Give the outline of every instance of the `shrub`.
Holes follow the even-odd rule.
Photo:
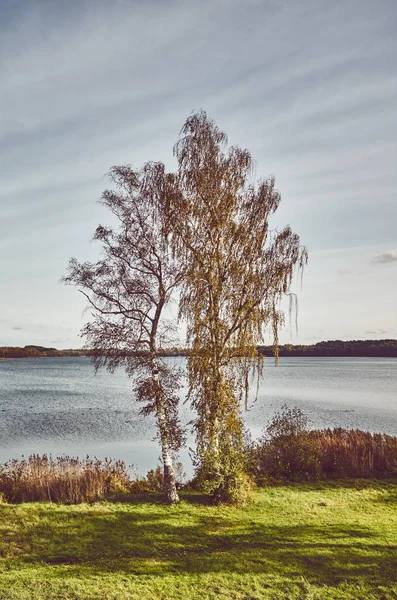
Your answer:
[[[263,483],[265,478],[271,478],[293,480],[317,479],[321,472],[321,459],[319,451],[308,431],[306,416],[297,408],[290,409],[283,405],[281,413],[276,414],[266,429],[262,438],[252,448],[250,460],[250,467],[258,483]]]
[[[397,437],[389,436],[385,434],[374,434],[358,430],[332,429],[308,431],[306,416],[298,408],[290,409],[283,405],[282,412],[276,415],[269,424],[260,440],[247,446],[247,470],[259,485],[270,479],[293,480],[313,480],[324,478],[379,477],[397,474]]]
[[[247,472],[246,468],[244,451],[238,448],[231,447],[230,445],[223,446],[221,439],[216,453],[207,452],[206,454],[200,457],[200,462],[198,468],[196,465],[196,472],[194,480],[190,484],[191,488],[210,494],[214,504],[226,504],[236,506],[243,506],[250,498],[255,484],[251,476]]]

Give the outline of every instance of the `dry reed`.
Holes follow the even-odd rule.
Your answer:
[[[0,466],[0,494],[6,502],[16,503],[32,501],[48,501],[69,504],[74,504],[84,502],[92,502],[103,498],[112,493],[128,492],[131,481],[126,465],[122,462],[109,459],[101,460],[87,458],[83,460],[67,456],[63,456],[54,458],[50,455],[34,455],[22,460],[12,460]]]
[[[290,434],[278,435],[269,439],[263,438],[249,449],[248,454],[249,471],[258,483],[264,482],[268,478],[292,480],[297,481],[301,480],[385,477],[397,475],[397,437],[384,434],[375,434],[359,430],[338,429],[292,431]]]

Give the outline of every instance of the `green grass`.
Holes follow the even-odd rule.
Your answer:
[[[179,506],[165,507],[154,497],[126,502],[112,502],[73,506],[44,504],[0,505],[0,599],[49,600],[75,599],[94,600],[243,600],[352,599],[356,600],[397,599],[397,486],[395,482],[359,482],[353,483],[296,484],[259,490],[252,504],[242,510],[208,506],[202,496],[186,495]]]

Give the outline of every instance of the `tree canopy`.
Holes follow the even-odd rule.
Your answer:
[[[159,200],[162,196],[167,178],[162,163],[148,163],[138,172],[127,166],[114,166],[109,174],[115,189],[104,191],[101,202],[116,216],[117,227],[98,226],[93,239],[101,244],[103,258],[95,263],[81,263],[75,258],[70,259],[68,275],[64,279],[65,283],[75,285],[87,300],[92,316],[81,332],[96,368],[105,367],[113,373],[116,367],[123,366],[128,374],[134,378],[135,399],[145,404],[141,414],[155,413],[164,467],[164,486],[168,501],[172,503],[178,501],[172,462],[172,452],[178,451],[185,439],[178,418],[178,408],[179,371],[171,368],[158,357],[158,350],[169,341],[171,331],[169,323],[164,319],[164,308],[170,300],[172,292],[180,282],[180,274],[177,263],[170,253],[164,233],[162,206]]]
[[[296,268],[302,269],[307,261],[307,249],[301,246],[299,238],[288,226],[280,231],[270,231],[269,219],[279,206],[281,194],[276,190],[274,177],[253,181],[253,160],[249,151],[235,146],[227,148],[227,136],[201,111],[190,116],[181,131],[181,137],[174,147],[178,168],[175,188],[170,188],[165,206],[169,213],[170,230],[173,248],[183,267],[179,313],[187,324],[189,392],[193,407],[197,412],[196,428],[198,461],[205,480],[216,498],[234,501],[232,497],[244,478],[241,462],[243,429],[240,407],[242,395],[248,391],[248,374],[254,357],[260,367],[257,345],[263,341],[266,326],[271,325],[276,356],[278,344],[278,333],[284,317],[279,307],[282,297],[290,292],[290,287]]]

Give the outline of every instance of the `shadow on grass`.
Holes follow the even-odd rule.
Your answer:
[[[106,498],[106,501],[117,504],[121,503],[135,505],[143,504],[147,503],[165,506],[165,497],[163,493],[156,493],[150,492],[152,493],[132,494],[134,495],[124,494],[115,494]],[[212,506],[210,495],[196,492],[182,492],[180,495],[180,499],[193,505]]]
[[[377,489],[397,490],[397,476],[380,479],[367,478],[351,479],[325,480],[298,482],[273,482],[269,487],[270,489],[275,488],[286,488],[295,490],[301,492],[309,492],[322,490],[343,489],[354,489],[359,490],[372,489],[379,490]]]
[[[144,499],[136,498],[137,510],[129,511],[126,507],[110,511],[97,506],[93,510],[73,511],[57,507],[53,510],[37,507],[37,520],[26,526],[18,541],[10,528],[9,539],[18,549],[15,553],[15,566],[27,564],[58,566],[52,573],[54,577],[96,575],[110,572],[133,575],[164,575],[168,573],[225,573],[276,574],[287,578],[304,577],[315,585],[335,585],[343,581],[383,585],[387,585],[394,581],[397,570],[397,545],[381,544],[376,534],[364,527],[353,528],[329,525],[325,528],[311,525],[274,526],[254,522],[247,518],[238,521],[226,513],[206,513],[183,504],[174,511],[152,502],[149,506],[140,506]],[[193,494],[189,501],[200,504],[204,497]]]
[[[338,489],[359,490],[381,490],[385,492],[384,497],[379,499],[380,502],[397,502],[397,477],[390,477],[386,479],[353,479],[331,480],[323,480],[310,482],[275,482],[261,489],[276,489],[283,488],[301,493],[310,493],[314,491],[326,491]],[[107,501],[118,503],[138,504],[145,503],[164,505],[164,495],[161,493],[143,493],[130,495],[122,494],[116,494],[107,498]],[[212,505],[210,497],[206,494],[195,492],[180,492],[181,499],[193,505]]]

